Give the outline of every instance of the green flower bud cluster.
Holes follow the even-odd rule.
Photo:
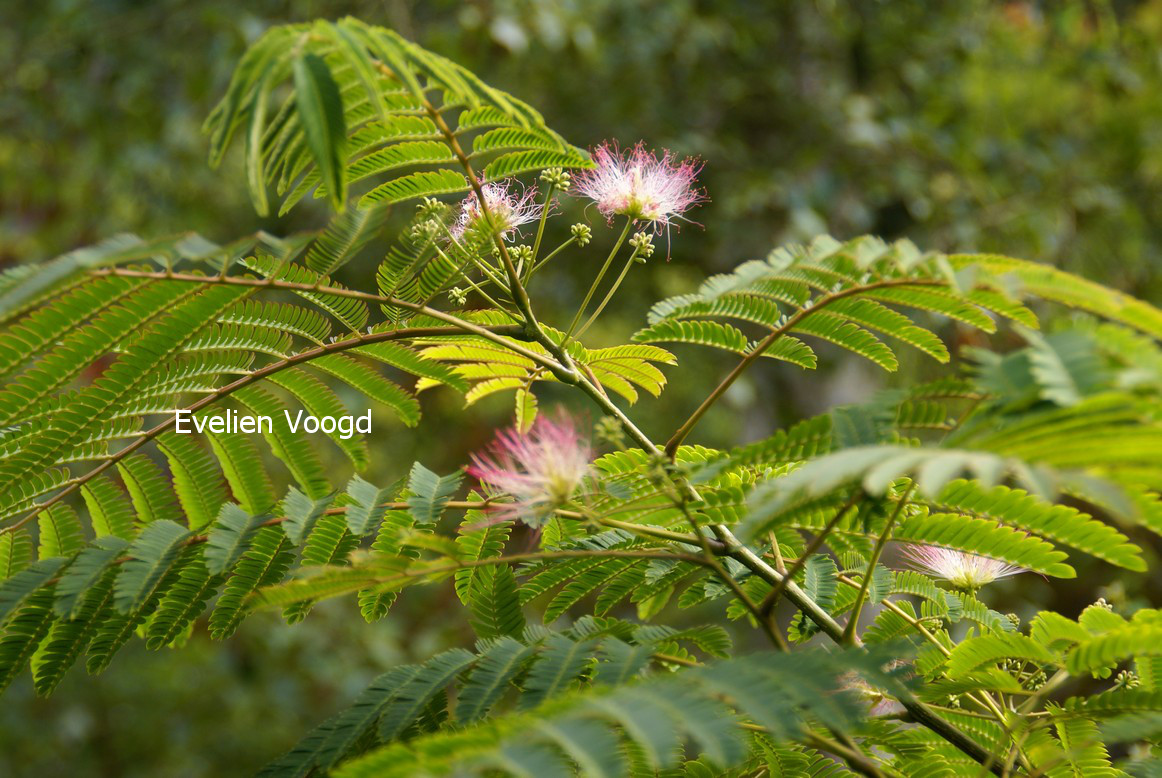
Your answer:
[[[608,444],[619,450],[626,449],[628,445],[624,431],[617,419],[611,416],[603,416],[596,424],[594,429],[596,438]]]
[[[465,305],[467,301],[468,293],[467,291],[458,287],[454,287],[448,291],[448,297],[450,301],[459,306]]]
[[[533,257],[533,252],[531,247],[524,245],[518,245],[509,249],[510,256],[514,262],[522,263],[531,261]]]
[[[559,190],[564,191],[569,189],[571,182],[571,177],[569,173],[561,168],[550,168],[543,171],[540,177],[540,181]]]
[[[644,264],[647,258],[651,257],[654,251],[651,234],[644,232],[639,232],[632,237],[629,242],[634,249],[634,257],[635,261]]]
[[[584,224],[576,223],[571,226],[570,231],[572,236],[576,241],[578,246],[583,247],[587,245],[591,239],[592,231],[590,227]]]
[[[435,219],[443,216],[448,211],[448,206],[444,203],[432,197],[425,197],[417,206],[418,215],[425,220],[430,219]]]
[[[442,229],[439,221],[433,218],[418,223],[412,229],[412,237],[416,240],[424,240],[436,236]]]
[[[1123,670],[1117,674],[1114,680],[1114,688],[1123,690],[1140,688],[1141,684],[1141,680],[1135,671],[1127,670]]]

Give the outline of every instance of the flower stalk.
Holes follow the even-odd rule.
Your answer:
[[[627,220],[626,224],[589,289],[567,330],[562,346],[568,342],[601,282],[608,271],[615,257],[626,239],[633,224],[632,220]]]

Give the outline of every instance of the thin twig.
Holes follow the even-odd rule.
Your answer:
[[[790,331],[809,315],[837,301],[854,295],[889,287],[945,285],[943,281],[919,279],[891,279],[853,287],[821,296],[810,308],[801,308],[751,349],[735,367],[706,398],[685,422],[678,428],[665,445],[665,452],[672,460],[678,448],[701,418],[749,367],[779,339]]]
[[[769,615],[777,601],[784,591],[788,582],[792,581],[805,566],[810,557],[821,547],[827,537],[848,512],[862,498],[862,492],[857,489],[852,495],[840,508],[833,517],[812,540],[805,550],[785,573],[782,581],[774,585],[760,605],[760,611],[765,617]]]
[[[236,391],[296,365],[328,355],[345,351],[361,346],[394,340],[454,334],[458,328],[448,327],[426,327],[422,328],[408,328],[384,332],[359,335],[340,341],[315,347],[265,366],[226,385],[205,396],[181,410],[195,413],[223,399]],[[127,456],[167,431],[176,424],[178,415],[176,411],[155,426],[143,432],[132,442],[122,449],[104,459],[99,465],[82,476],[77,477],[71,484],[49,499],[39,504],[19,520],[0,530],[0,534],[14,531],[24,525],[45,510],[60,502],[78,488],[112,467]],[[508,328],[501,328],[501,332],[508,332]]]
[[[914,480],[908,486],[898,502],[895,509],[887,521],[877,540],[867,564],[843,637],[843,642],[849,644],[853,643],[864,601],[868,593],[875,568],[893,528],[906,505],[915,487]]]

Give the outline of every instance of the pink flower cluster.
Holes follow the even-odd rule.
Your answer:
[[[1026,572],[1023,568],[997,560],[956,550],[919,544],[909,544],[904,548],[903,557],[915,569],[946,581],[957,589],[974,590],[999,579]]]
[[[571,420],[563,415],[554,420],[541,415],[525,435],[513,428],[501,431],[488,452],[474,455],[468,473],[496,491],[512,496],[515,502],[503,504],[497,509],[500,517],[518,519],[535,526],[543,522],[552,510],[565,504],[576,494],[591,471],[592,452],[588,443],[580,436]]]
[[[650,222],[658,232],[695,205],[706,200],[704,193],[692,185],[703,164],[689,157],[680,162],[668,151],[663,152],[661,158],[640,143],[625,151],[607,143],[594,150],[592,156],[597,167],[577,173],[574,179],[574,192],[593,200],[602,214],[610,220],[616,215],[624,215],[633,220]]]
[[[481,188],[486,208],[494,221],[493,226],[507,241],[518,227],[539,220],[545,205],[536,202],[537,189],[534,185],[521,189],[513,179],[484,184]],[[473,191],[461,204],[455,221],[449,231],[459,241],[470,228],[481,225],[484,212],[477,196]]]

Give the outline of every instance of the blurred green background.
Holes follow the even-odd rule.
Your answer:
[[[784,242],[821,234],[908,237],[926,249],[994,251],[1054,263],[1155,301],[1162,299],[1162,57],[1162,2],[910,3],[840,0],[771,3],[758,0],[497,0],[493,2],[274,0],[45,0],[0,7],[0,264],[39,260],[120,231],[152,235],[192,229],[222,241],[262,228],[280,233],[317,227],[327,218],[317,203],[274,221],[253,215],[236,157],[211,172],[200,127],[245,46],[273,24],[349,14],[391,27],[540,108],[550,125],[578,145],[638,141],[703,158],[710,202],[691,215],[702,224],[673,233],[670,262],[661,250],[632,280],[591,339],[618,342],[643,322],[647,305]],[[349,601],[321,605],[304,624],[288,628],[270,614],[254,618],[229,643],[213,644],[199,631],[180,652],[127,649],[108,673],[93,680],[75,672],[50,701],[38,701],[24,681],[0,698],[0,775],[246,775],[284,750],[386,667],[471,638],[446,587],[409,592],[382,624],[364,625]],[[861,364],[835,359],[814,375],[768,366],[737,386],[699,430],[699,441],[717,445],[755,437],[787,421],[865,396],[889,380]],[[459,465],[509,410],[501,398],[465,415],[453,397],[432,395],[419,434],[394,429],[375,442],[375,475],[386,484],[400,475],[415,455],[443,472]],[[661,437],[677,415],[688,412],[729,360],[683,350],[684,376],[658,401],[643,401],[635,411],[647,430]],[[594,246],[536,283],[541,309],[571,311],[611,238],[597,218],[574,203],[556,228],[587,217],[597,232]],[[1021,583],[1021,603],[1068,602],[1072,592],[1033,579]],[[345,270],[350,284],[369,284],[374,256]],[[1099,568],[1075,592],[1088,598],[1113,572]],[[432,440],[456,441],[456,448],[430,449]],[[908,364],[904,375],[928,369]]]

